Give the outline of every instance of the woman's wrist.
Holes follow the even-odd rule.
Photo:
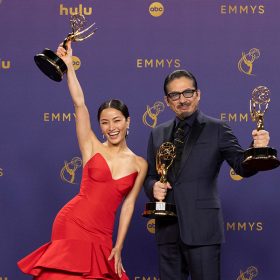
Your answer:
[[[123,249],[123,245],[115,244],[114,248],[121,251]]]

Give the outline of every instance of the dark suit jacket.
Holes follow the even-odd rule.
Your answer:
[[[188,139],[185,144],[181,161],[180,168],[175,179],[170,173],[167,178],[173,189],[167,193],[166,202],[175,203],[177,211],[178,221],[159,219],[156,222],[156,236],[158,244],[176,241],[179,235],[184,243],[188,245],[202,245],[219,244],[224,241],[223,219],[220,200],[217,188],[217,179],[220,168],[224,160],[234,169],[236,173],[244,177],[250,176],[256,173],[244,169],[241,164],[244,158],[243,151],[228,125],[220,120],[209,117],[198,111],[198,115],[191,129]],[[147,155],[149,167],[146,179],[144,185],[145,191],[150,200],[154,201],[152,190],[154,183],[159,180],[159,176],[156,171],[155,164],[156,153],[158,149],[163,142],[170,141],[174,125],[174,119],[158,126],[152,130],[149,140]]]

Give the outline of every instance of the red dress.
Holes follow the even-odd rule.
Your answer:
[[[83,170],[80,192],[60,210],[55,219],[53,226],[51,241],[36,250],[18,262],[18,266],[24,273],[33,275],[35,280],[89,279],[128,279],[127,275],[123,273],[121,278],[114,272],[114,259],[110,261],[107,260],[112,250],[112,238],[115,216],[118,207],[124,198],[133,187],[137,172],[132,173],[119,179],[113,179],[110,169],[105,159],[100,153],[96,153],[86,164]]]

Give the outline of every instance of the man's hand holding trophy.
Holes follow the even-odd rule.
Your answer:
[[[159,148],[157,152],[156,159],[156,168],[157,172],[160,176],[160,183],[167,184],[167,173],[169,169],[172,164],[174,159],[176,156],[175,145],[170,142],[164,142]],[[146,203],[144,211],[142,215],[149,218],[170,217],[176,217],[176,206],[173,204],[165,202],[159,199],[159,201]],[[166,196],[167,189],[165,187],[164,190],[165,192],[163,196]]]
[[[276,168],[280,165],[280,161],[277,158],[277,150],[271,147],[258,147],[255,143],[255,147],[252,147],[246,150],[244,155],[244,159],[243,163],[244,167],[248,168],[252,170],[261,171],[270,170]],[[270,100],[270,92],[268,88],[264,86],[260,86],[255,88],[252,93],[252,97],[250,101],[250,114],[253,121],[257,123],[257,131],[264,130],[264,115],[268,108]]]

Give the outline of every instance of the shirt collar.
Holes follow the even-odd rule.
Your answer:
[[[193,114],[189,116],[184,119],[186,124],[190,127],[192,127],[193,124],[198,115],[199,111],[200,110],[196,110]],[[179,119],[176,115],[175,122],[175,128],[181,120],[182,119]]]

